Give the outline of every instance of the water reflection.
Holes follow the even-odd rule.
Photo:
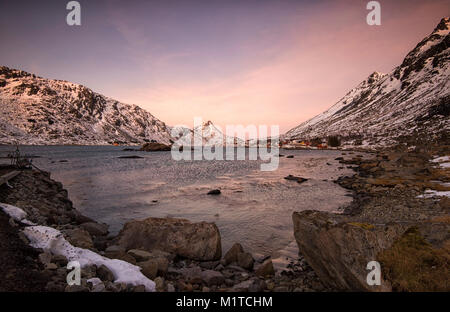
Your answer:
[[[52,171],[52,178],[62,182],[69,193],[70,198],[78,210],[90,217],[109,224],[111,231],[116,232],[129,220],[150,217],[178,217],[196,221],[205,221],[216,222],[221,232],[223,248],[227,249],[235,242],[239,242],[252,252],[262,254],[269,254],[284,248],[293,240],[291,215],[293,211],[312,209],[328,211],[336,211],[351,201],[348,192],[331,181],[341,175],[351,173],[349,169],[338,170],[338,162],[333,159],[341,154],[336,151],[282,151],[280,153],[294,155],[293,159],[280,158],[279,170],[271,172],[260,172],[259,167],[260,161],[172,161],[170,152],[124,152],[121,147],[112,147],[48,146],[46,147],[22,147],[23,152],[41,156],[33,161],[41,169]],[[282,178],[290,174],[310,179],[300,184]],[[219,188],[223,193],[219,196],[209,196],[205,193],[214,188]],[[118,159],[124,155],[140,155],[143,159]],[[10,148],[1,146],[0,153],[5,154]]]

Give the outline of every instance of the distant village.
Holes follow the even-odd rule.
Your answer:
[[[313,141],[305,140],[281,140],[279,146],[280,148],[289,149],[324,149],[328,148],[328,145],[326,141],[318,140],[311,140]]]
[[[341,139],[337,136],[331,136],[325,139],[317,138],[311,140],[295,139],[280,139],[278,143],[278,147],[285,149],[322,149],[335,148],[341,146]],[[272,140],[270,138],[265,141],[260,140],[256,142],[257,141],[251,141],[247,140],[245,144],[246,147],[258,147],[263,144],[267,144],[267,147],[273,146]]]

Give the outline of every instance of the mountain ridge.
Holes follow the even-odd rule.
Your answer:
[[[407,54],[402,63],[387,74],[375,72],[348,93],[326,111],[304,122],[285,133],[282,138],[291,140],[300,139],[306,139],[325,138],[329,136],[340,136],[345,144],[350,145],[384,146],[395,145],[416,136],[420,136],[420,133],[439,136],[449,130],[448,113],[450,102],[450,85],[449,81],[450,69],[450,37],[449,32],[450,18],[446,17],[442,19],[432,33],[421,41]]]
[[[166,124],[155,117],[147,111],[134,104],[125,104],[96,92],[82,85],[73,83],[63,80],[46,79],[24,71],[1,66],[0,71],[0,144],[46,144],[51,145],[66,144],[89,145],[101,145],[117,143],[124,144],[140,144],[154,140],[163,143],[170,143],[172,139]]]
[[[212,121],[209,120],[191,129],[185,126],[176,126],[171,128],[172,132],[171,133],[178,145],[186,145],[195,146],[197,142],[202,142],[202,146],[210,146],[227,145],[231,146],[235,145],[240,146],[245,146],[245,140],[237,137],[231,137],[224,133],[221,129],[214,125]]]

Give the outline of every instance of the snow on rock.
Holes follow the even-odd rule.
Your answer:
[[[446,197],[450,198],[450,191],[442,191],[430,190],[426,190],[424,194],[422,195],[417,196],[417,198],[425,198],[442,197]]]
[[[38,226],[27,220],[27,213],[22,209],[18,207],[0,202],[0,208],[7,214],[16,221],[19,221],[30,226],[25,227],[23,231],[27,237],[32,247],[42,249],[50,252],[55,255],[59,255],[63,256],[69,261],[78,261],[81,267],[89,266],[93,265],[98,266],[105,265],[114,275],[116,283],[123,283],[130,284],[135,286],[140,285],[144,285],[147,291],[155,291],[155,283],[142,274],[139,267],[118,259],[110,259],[102,256],[90,250],[75,247],[68,242],[64,237],[61,232],[53,228],[45,226]]]
[[[436,163],[438,163],[450,161],[450,156],[444,156],[440,157],[437,157],[431,160],[431,162]]]
[[[450,100],[450,33],[450,18],[444,18],[432,33],[418,44],[405,58],[402,64],[387,74],[374,73],[347,94],[328,110],[290,130],[284,135],[282,139],[292,139],[307,140],[317,138],[325,138],[332,135],[342,136],[343,145],[354,146],[370,146],[374,147],[394,145],[408,138],[423,136],[425,132],[428,138],[447,133],[450,129],[450,124],[448,114],[448,107]]]
[[[436,163],[442,168],[447,169],[445,168],[450,168],[450,156],[445,156],[441,157],[438,157],[431,160],[432,163]]]
[[[16,221],[21,222],[28,225],[35,225],[34,223],[26,219],[27,215],[27,213],[23,210],[22,209],[15,206],[3,203],[0,203],[0,208],[8,215],[13,219]]]
[[[78,261],[81,267],[89,266],[93,265],[98,266],[104,265],[113,273],[116,283],[123,283],[130,284],[135,286],[140,285],[144,285],[147,291],[155,291],[155,283],[142,274],[139,267],[118,259],[109,259],[89,250],[75,247],[68,242],[63,236],[61,232],[53,228],[44,226],[28,226],[23,231],[29,240],[32,247],[36,248],[40,248],[55,255],[60,255],[66,257],[68,261]]]
[[[171,128],[171,133],[175,140],[178,145],[186,145],[194,146],[198,145],[205,146],[219,146],[228,145],[245,146],[245,140],[236,136],[236,134],[231,134],[231,136],[227,133],[225,134],[223,130],[216,126],[210,121],[206,121],[208,122],[203,122],[201,126],[198,126],[193,129],[190,129],[185,126],[176,126]],[[197,144],[198,141],[201,144]]]

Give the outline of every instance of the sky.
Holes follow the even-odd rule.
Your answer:
[[[442,17],[450,16],[450,0],[399,0],[381,1],[381,26],[369,26],[366,22],[368,0],[318,0],[312,1],[290,0],[175,0],[155,1],[81,0],[81,26],[67,26],[66,19],[66,0],[51,0],[29,1],[0,1],[0,65],[25,70],[49,79],[61,79],[85,85],[95,91],[125,103],[137,104],[168,124],[192,126],[194,117],[198,116],[224,128],[228,125],[280,125],[280,131],[284,132],[326,110],[373,72],[390,72],[420,40],[431,33]]]

